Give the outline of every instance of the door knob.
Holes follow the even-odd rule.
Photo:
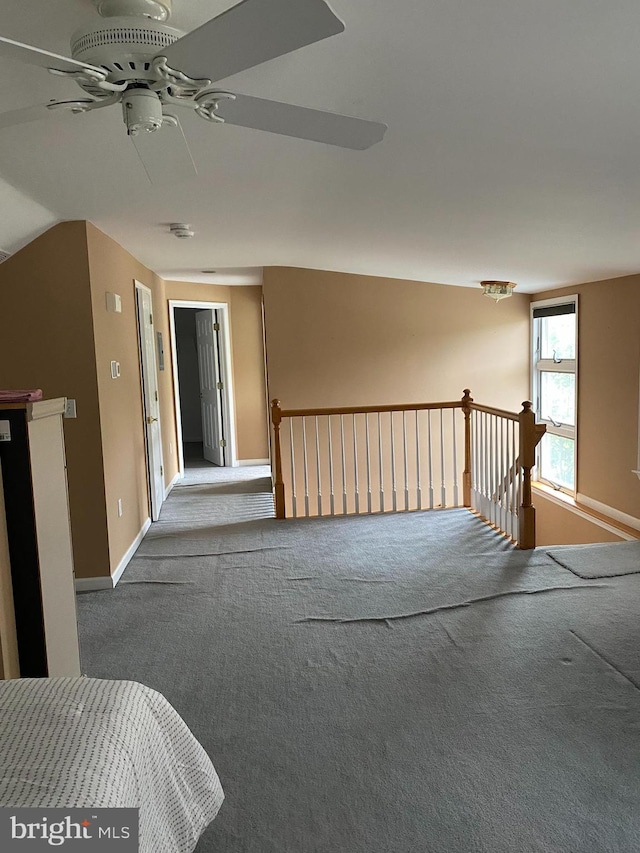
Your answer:
[[[147,424],[149,424],[149,425],[158,420],[156,417],[149,417],[151,416],[147,417]]]

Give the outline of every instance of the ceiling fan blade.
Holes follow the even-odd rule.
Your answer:
[[[342,115],[244,95],[236,95],[235,100],[225,99],[220,101],[216,114],[224,119],[225,123],[328,144],[351,149],[362,150],[370,147],[382,139],[387,128],[385,124]]]
[[[323,0],[244,0],[240,3],[179,39],[161,52],[170,66],[194,78],[205,78],[214,82],[343,31],[344,25]]]
[[[28,45],[0,36],[0,58],[20,61],[47,69],[70,72],[90,70],[104,76],[105,72],[103,68],[98,68],[87,63],[83,63]]]
[[[181,127],[177,121],[176,125],[166,125],[151,134],[146,132],[130,137],[142,162],[149,181],[155,185],[162,185],[189,179],[198,174],[187,142]]]
[[[60,107],[68,103],[69,107],[75,104],[84,102],[75,100],[67,102],[54,102],[13,110],[7,111],[0,113],[0,128],[9,127],[33,121],[55,117],[61,118],[73,114],[72,109],[52,109],[53,106]],[[96,103],[87,99],[86,103]]]

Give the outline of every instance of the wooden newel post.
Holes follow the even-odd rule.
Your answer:
[[[471,423],[471,404],[474,400],[470,395],[470,389],[464,389],[464,394],[462,398],[462,410],[465,418],[464,429],[464,463],[465,465],[463,473],[463,507],[471,507],[472,471]]]
[[[535,463],[535,450],[538,440],[535,418],[531,401],[524,401],[523,410],[519,414],[519,458],[523,471],[521,504],[519,508],[518,523],[518,544],[521,549],[530,549],[535,548],[535,509],[532,503],[531,476],[531,470]]]
[[[274,432],[274,450],[275,472],[274,484],[275,500],[275,508],[276,518],[283,519],[286,517],[285,510],[285,499],[284,484],[282,472],[282,463],[280,433],[280,425],[282,419],[280,401],[277,399],[273,399],[271,405],[271,415]]]

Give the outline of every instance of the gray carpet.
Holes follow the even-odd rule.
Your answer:
[[[592,579],[618,577],[625,575],[640,573],[640,541],[631,541],[616,543],[608,543],[563,547],[547,550],[547,554],[559,564],[583,579]]]
[[[198,853],[549,853],[636,853],[640,848],[640,577],[632,576],[585,582],[541,552],[519,552],[465,510],[353,518],[276,521],[262,471],[253,479],[176,487],[116,590],[82,594],[79,604],[84,669],[91,676],[136,679],[165,693],[213,758],[228,799],[197,847]]]

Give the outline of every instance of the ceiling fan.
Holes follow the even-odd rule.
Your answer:
[[[344,31],[344,26],[324,0],[244,0],[186,35],[166,23],[171,14],[172,0],[94,0],[101,18],[93,24],[75,32],[71,38],[71,59],[0,36],[0,58],[13,59],[48,69],[52,74],[74,80],[82,88],[84,97],[70,101],[59,101],[0,113],[0,128],[38,119],[59,109],[82,113],[121,103],[124,123],[152,183],[161,183],[197,173],[177,117],[171,111],[176,107],[189,109],[209,123],[226,123],[363,151],[382,139],[387,125],[370,121],[215,89],[213,82]]]

